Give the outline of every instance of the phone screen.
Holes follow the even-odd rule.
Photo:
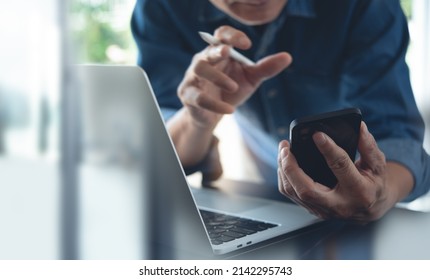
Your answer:
[[[323,156],[319,151],[314,142],[312,136],[315,132],[320,131],[328,135],[336,144],[347,152],[351,160],[354,161],[356,154],[360,128],[362,118],[360,110],[356,108],[352,108],[303,118],[294,120],[290,126],[290,133],[291,151],[295,156],[299,165],[304,171],[308,175],[315,181],[332,188],[337,184],[337,180],[333,173],[328,166]]]

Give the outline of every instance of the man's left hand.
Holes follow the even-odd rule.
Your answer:
[[[386,213],[399,199],[395,190],[387,187],[387,163],[384,155],[378,147],[374,138],[369,132],[366,125],[362,122],[360,130],[358,149],[361,157],[355,163],[351,161],[347,153],[335,143],[332,139],[322,132],[318,132],[313,135],[313,140],[320,151],[325,158],[328,165],[338,180],[337,186],[330,188],[312,180],[299,166],[294,155],[290,151],[290,144],[285,140],[280,142],[278,158],[278,177],[279,191],[286,196],[305,208],[310,212],[323,219],[336,218],[350,220],[363,223],[378,219]]]

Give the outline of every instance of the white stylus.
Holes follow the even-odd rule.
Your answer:
[[[230,52],[229,53],[230,57],[239,62],[245,65],[249,66],[253,66],[256,64],[255,63],[237,51],[232,47],[229,48]],[[221,44],[221,42],[210,34],[205,32],[199,32],[199,34],[204,41],[211,45],[217,45]]]

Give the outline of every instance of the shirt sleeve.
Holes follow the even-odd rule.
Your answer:
[[[409,43],[409,36],[407,22],[398,1],[385,0],[381,1],[362,1],[363,5],[357,8],[345,54],[346,59],[343,65],[341,89],[342,94],[350,103],[360,108],[363,113],[364,120],[377,141],[380,148],[385,154],[387,161],[394,161],[403,165],[411,171],[415,182],[413,190],[404,201],[410,201],[427,192],[430,186],[429,163],[429,157],[422,147],[424,131],[424,124],[416,105],[409,78],[409,73],[405,58],[406,51]]]
[[[385,139],[378,142],[379,147],[385,154],[388,160],[400,163],[407,167],[413,175],[415,180],[415,186],[411,193],[402,202],[409,202],[419,197],[428,192],[430,181],[430,164],[429,157],[423,149],[421,145],[415,141],[410,139]]]

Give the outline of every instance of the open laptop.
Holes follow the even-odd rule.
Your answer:
[[[219,258],[215,255],[239,252],[245,248],[276,237],[305,227],[320,221],[301,207],[294,204],[248,196],[223,192],[208,188],[195,188],[189,186],[171,140],[168,134],[147,75],[140,67],[132,66],[77,65],[80,79],[84,142],[85,147],[101,146],[105,149],[115,151],[117,143],[121,142],[124,149],[136,159],[142,172],[142,222],[144,241],[145,258],[156,259],[198,259]]]

